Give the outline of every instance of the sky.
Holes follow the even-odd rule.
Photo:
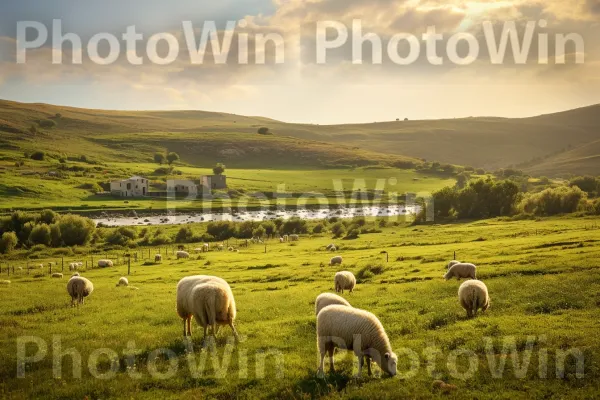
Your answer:
[[[155,0],[102,1],[46,0],[3,1],[0,7],[0,99],[105,109],[154,110],[193,109],[270,117],[282,121],[327,124],[384,121],[400,118],[431,119],[476,116],[524,117],[600,103],[600,0],[520,0],[516,1],[410,0],[178,0],[170,2]],[[214,61],[217,51],[202,34],[214,24],[219,48],[229,35],[232,43],[221,63]],[[93,41],[97,34],[116,38],[118,50],[111,62],[103,66],[93,60],[107,60],[110,54],[108,40]],[[131,26],[142,38],[130,47],[123,36]],[[503,33],[507,35],[507,54],[493,61]],[[431,46],[422,36],[433,29],[440,39]],[[75,34],[82,46],[67,41],[61,44],[59,35]],[[40,24],[47,33],[47,40],[34,44]],[[19,28],[32,23],[25,36],[18,37]],[[27,47],[24,62],[19,62],[19,48]],[[52,63],[60,54],[63,63]],[[150,42],[157,33],[163,39]],[[260,45],[260,37],[272,39]],[[326,55],[320,64],[318,54]],[[529,42],[528,52],[522,47]]]

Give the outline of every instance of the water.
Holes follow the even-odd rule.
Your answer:
[[[310,220],[334,217],[345,218],[350,218],[362,216],[369,217],[385,217],[410,215],[419,211],[419,206],[376,206],[355,208],[319,209],[312,210],[308,209],[271,211],[257,211],[210,213],[203,213],[169,214],[137,217],[127,216],[116,216],[93,219],[98,224],[108,226],[164,225],[173,225],[217,221],[233,221],[237,222],[250,221],[266,221],[278,218],[287,219],[294,217]]]

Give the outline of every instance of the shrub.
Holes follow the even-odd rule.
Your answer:
[[[85,183],[79,186],[79,188],[84,189],[90,191],[95,194],[103,191],[103,188],[98,184],[94,182],[90,183]]]
[[[28,238],[29,242],[35,245],[42,244],[40,245],[51,246],[51,232],[50,227],[46,224],[40,224],[34,226],[31,231]]]
[[[66,246],[83,245],[87,244],[90,240],[95,230],[95,225],[93,221],[84,217],[69,214],[61,217],[58,223],[60,229],[62,241]]]
[[[210,222],[207,226],[207,233],[219,241],[226,240],[230,238],[235,236],[236,231],[235,226],[232,222],[228,221],[218,221],[214,222]]]
[[[220,175],[224,173],[225,169],[225,165],[221,163],[219,163],[214,166],[216,167],[213,167],[213,173],[216,175]]]
[[[261,226],[264,228],[266,235],[270,236],[274,234],[276,230],[275,224],[271,221],[266,221],[261,224]]]
[[[570,182],[570,186],[575,186],[581,189],[581,190],[590,194],[598,192],[600,188],[600,181],[596,178],[592,176],[585,176],[573,178]]]
[[[134,240],[138,237],[135,229],[128,227],[119,227],[109,233],[105,239],[105,242],[112,245],[125,246],[129,245]]]
[[[0,240],[0,253],[5,254],[11,253],[14,250],[18,243],[18,239],[15,233],[13,232],[4,232],[1,237]]]
[[[171,243],[171,239],[167,236],[163,234],[161,234],[159,235],[154,237],[150,240],[150,244],[153,246],[157,246],[169,244]]]
[[[194,234],[191,228],[187,226],[185,227],[181,227],[177,233],[175,237],[175,242],[178,243],[190,243],[192,242],[194,238]]]
[[[522,211],[525,213],[543,216],[550,216],[565,213],[571,213],[579,210],[586,198],[586,193],[576,186],[568,187],[562,187],[545,189],[541,192],[530,195],[524,199],[520,206]]]
[[[281,230],[284,234],[302,234],[308,232],[307,221],[297,217],[293,217],[283,222]]]
[[[350,227],[346,236],[345,235],[345,239],[357,239],[359,236],[360,231],[358,227],[355,225],[354,225]]]
[[[163,164],[165,161],[165,156],[161,153],[155,153],[154,156],[154,161],[159,164]]]
[[[51,246],[54,247],[60,247],[62,244],[62,240],[60,228],[58,224],[59,223],[55,223],[50,226],[51,236]]]
[[[373,276],[382,274],[385,270],[384,266],[378,265],[367,265],[359,270],[356,276],[357,283],[361,283],[372,278]]]
[[[260,127],[258,130],[258,134],[265,135],[269,135],[270,133],[269,128],[265,127]]]
[[[252,232],[252,236],[255,237],[262,238],[265,234],[265,229],[261,226],[259,226]]]
[[[40,120],[39,119],[38,124],[41,128],[50,129],[56,127],[56,125],[57,125],[55,121],[50,119],[43,119],[45,120]]]
[[[30,158],[37,161],[43,161],[45,157],[45,152],[41,151],[35,151],[35,152],[31,154]]]
[[[330,229],[335,238],[338,238],[344,235],[345,231],[346,230],[344,225],[340,222],[336,222],[335,224],[331,226],[331,229]]]
[[[319,223],[313,227],[313,233],[318,234],[322,233],[324,231],[324,227],[323,224]]]
[[[252,221],[245,221],[240,223],[237,227],[237,231],[235,236],[238,238],[245,239],[252,238],[253,234],[254,229],[255,231],[256,223]]]
[[[176,161],[180,159],[179,155],[178,154],[174,152],[169,152],[171,153],[168,153],[166,158],[169,165],[173,164]]]
[[[46,224],[50,225],[54,223],[58,218],[58,214],[51,210],[47,209],[48,210],[44,210],[40,213],[39,220],[40,221]]]

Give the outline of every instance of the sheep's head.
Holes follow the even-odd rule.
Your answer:
[[[397,363],[398,359],[396,354],[392,352],[386,352],[381,363],[381,367],[383,371],[387,373],[391,376],[395,376],[397,372]]]
[[[445,280],[449,280],[451,277],[450,273],[449,272],[447,273],[443,276]]]

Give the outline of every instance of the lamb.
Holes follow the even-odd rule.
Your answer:
[[[184,251],[177,251],[176,253],[176,257],[177,259],[184,258],[189,258],[189,253]]]
[[[189,294],[188,304],[192,305],[192,313],[197,323],[204,328],[204,340],[206,340],[208,326],[210,326],[214,337],[218,331],[217,325],[229,325],[237,341],[238,335],[234,325],[236,314],[234,298],[229,286],[215,281],[195,284]]]
[[[116,285],[117,286],[129,286],[129,283],[127,278],[125,277],[121,277]]]
[[[176,304],[177,313],[183,320],[183,336],[191,336],[191,321],[193,308],[193,304],[190,303],[190,293],[194,286],[201,283],[214,282],[221,284],[227,288],[231,294],[232,301],[230,305],[235,311],[235,303],[231,289],[226,281],[218,277],[206,275],[196,275],[182,278],[178,283],[176,292],[177,306]],[[186,332],[186,321],[187,323],[187,335]]]
[[[286,235],[282,235],[284,236],[282,237],[284,242],[288,242],[289,241],[289,237],[286,233]]]
[[[162,262],[162,255],[160,254],[156,254],[154,260],[156,262]]]
[[[204,243],[202,247],[203,251],[202,249],[203,252],[208,252],[209,250],[209,245],[208,243]]]
[[[351,272],[347,271],[341,271],[336,273],[334,278],[335,290],[336,292],[340,292],[343,294],[344,290],[348,290],[352,292],[356,284],[356,278]]]
[[[79,276],[81,275],[77,272],[76,272],[74,273],[73,273],[71,277],[78,276]]]
[[[228,249],[229,252],[233,252],[234,250],[235,249],[231,246],[229,246]]]
[[[351,307],[350,303],[346,300],[340,296],[330,293],[323,293],[316,297],[315,306],[315,315],[318,315],[321,310],[327,306],[334,304],[340,305],[344,305],[350,307]]]
[[[78,304],[84,304],[84,298],[88,296],[92,293],[94,288],[92,282],[85,278],[80,276],[75,276],[71,277],[67,284],[67,291],[71,297],[71,306],[74,306],[76,299]]]
[[[458,292],[459,301],[463,308],[467,311],[467,315],[469,318],[475,316],[479,308],[481,308],[482,312],[486,311],[489,306],[490,300],[487,287],[482,281],[476,280],[467,280],[460,285]]]
[[[318,372],[320,376],[324,376],[324,360],[327,351],[330,359],[330,371],[334,372],[333,354],[335,347],[353,351],[358,358],[358,367],[357,378],[361,375],[363,363],[363,356],[367,357],[367,365],[371,364],[370,359],[374,360],[384,372],[392,376],[396,375],[397,369],[397,357],[393,352],[389,340],[381,323],[376,316],[369,312],[343,305],[329,305],[321,310],[317,317],[317,343],[320,356],[320,364]]]
[[[330,244],[326,247],[326,250],[333,252],[337,251],[337,248],[335,244],[332,243]]]
[[[289,240],[292,241],[298,241],[299,239],[299,235],[295,234],[291,234],[293,235],[289,235]]]
[[[447,265],[447,269],[451,268],[452,266],[456,264],[460,264],[462,262],[455,260],[450,261]]]
[[[98,261],[98,267],[102,268],[109,267],[113,267],[113,262],[110,260],[106,259],[102,259]]]
[[[462,278],[476,279],[476,267],[474,264],[466,263],[458,263],[450,267],[447,272],[444,276],[445,280],[448,280],[455,277],[459,280]]]
[[[50,276],[53,278],[63,278],[63,274],[61,273],[54,273]]]
[[[342,261],[342,257],[340,256],[335,256],[330,259],[330,263],[329,264],[330,266],[337,265],[341,265]]]
[[[280,237],[279,240],[280,243],[284,243],[284,241],[283,237]]]
[[[73,262],[69,263],[69,270],[72,271],[76,270],[77,268],[77,263]]]

